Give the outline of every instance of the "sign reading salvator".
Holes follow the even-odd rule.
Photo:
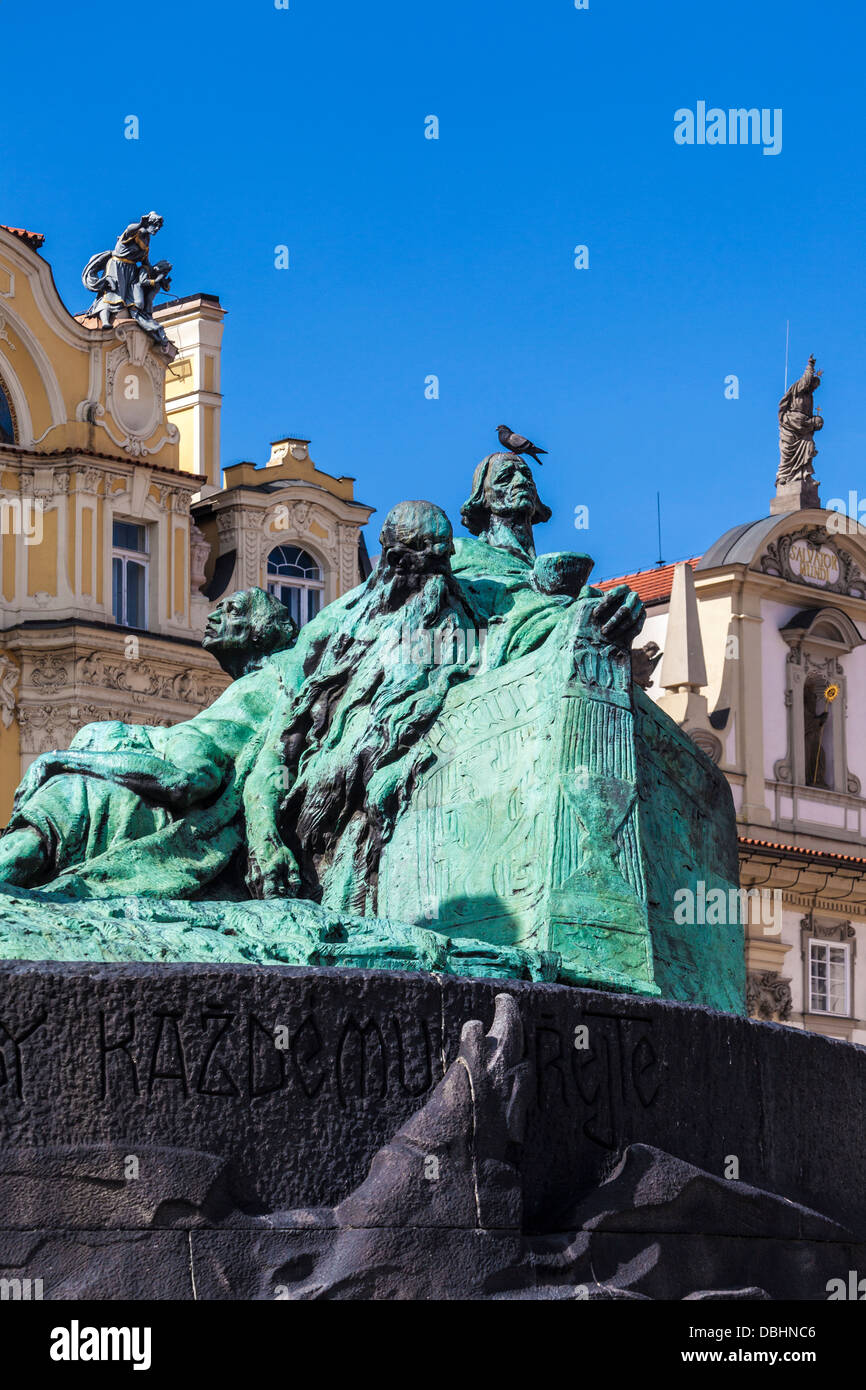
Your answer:
[[[799,540],[791,548],[789,554],[789,565],[793,576],[805,583],[826,587],[837,583],[841,574],[839,556],[829,545],[815,546],[804,540]]]

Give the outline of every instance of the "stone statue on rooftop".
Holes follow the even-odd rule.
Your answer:
[[[156,293],[170,289],[171,263],[163,260],[151,265],[149,257],[151,239],[161,228],[164,220],[157,212],[150,212],[134,224],[128,225],[118,238],[113,250],[101,252],[91,258],[82,274],[82,283],[96,296],[87,315],[98,318],[102,327],[109,327],[120,318],[131,318],[154,339],[162,351],[172,357],[174,350],[161,326],[153,317],[153,304]]]
[[[824,426],[819,406],[816,411],[813,406],[813,394],[821,384],[821,373],[815,370],[815,356],[810,356],[807,367],[801,378],[790,386],[779,403],[780,461],[776,481],[777,487],[813,479],[813,461],[818,452],[812,436]]]

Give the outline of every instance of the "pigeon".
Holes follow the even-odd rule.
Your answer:
[[[510,452],[516,454],[524,454],[530,456],[536,463],[541,464],[542,460],[537,456],[549,452],[537,446],[523,436],[512,432],[507,426],[501,425],[496,428],[501,445]]]

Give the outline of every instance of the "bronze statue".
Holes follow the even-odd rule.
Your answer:
[[[12,819],[0,842],[0,881],[27,887],[56,878],[61,892],[90,896],[104,879],[134,875],[137,855],[145,861],[144,884],[159,866],[166,872],[179,834],[184,839],[183,854],[194,856],[200,867],[211,861],[203,879],[197,868],[190,880],[181,871],[176,888],[197,886],[221,870],[242,843],[240,792],[236,784],[236,760],[266,722],[280,686],[277,677],[263,681],[263,668],[272,657],[293,647],[299,631],[285,607],[275,597],[255,588],[229,595],[211,612],[202,643],[235,682],[212,706],[191,719],[168,728],[104,721],[85,725],[73,739],[70,749],[44,752],[30,765],[17,791]],[[205,814],[213,839],[209,844],[203,823],[192,838],[182,834],[185,816],[193,825],[197,814]],[[79,875],[85,865],[93,870],[93,883],[84,887]]]
[[[412,790],[419,762],[429,755],[421,737],[438,716],[452,685],[472,677],[473,660],[417,660],[423,634],[446,638],[458,630],[475,631],[479,621],[450,568],[454,549],[451,524],[442,509],[427,501],[405,501],[392,508],[382,524],[380,561],[366,582],[334,603],[303,630],[294,664],[303,661],[304,684],[274,707],[272,730],[244,792],[248,839],[248,887],[255,896],[280,896],[300,884],[305,896],[321,896],[328,905],[343,901],[345,886],[353,876],[363,885],[366,872],[375,875],[378,856]],[[281,781],[288,794],[276,802],[268,789]],[[431,652],[450,645],[442,640],[430,644]]]
[[[332,602],[297,633],[280,604],[260,592],[227,598],[209,622],[205,642],[236,679],[206,711],[167,729],[106,722],[85,726],[70,749],[44,752],[25,773],[0,850],[0,942],[7,957],[142,958],[344,963],[530,977],[682,996],[686,964],[692,996],[719,1007],[742,1008],[742,933],[735,922],[705,941],[680,937],[664,884],[681,884],[686,861],[697,880],[735,881],[734,816],[722,773],[698,765],[694,744],[633,685],[629,649],[645,618],[641,599],[623,584],[603,593],[587,582],[593,560],[581,553],[536,554],[532,527],[549,519],[525,459],[499,451],[478,465],[463,513],[470,535],[455,543],[448,517],[430,501],[400,502],[384,520],[378,566],[367,581]],[[476,662],[469,639],[484,636],[485,662]],[[679,790],[683,763],[700,792]]]

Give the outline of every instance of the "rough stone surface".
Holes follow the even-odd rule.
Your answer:
[[[866,1212],[861,1159],[866,1050],[795,1030],[676,1004],[559,986],[382,972],[217,966],[95,966],[21,963],[0,973],[0,1279],[43,1280],[44,1298],[389,1299],[827,1298],[827,1283],[866,1266]],[[731,1156],[739,1161],[738,1179],[725,1178]]]

